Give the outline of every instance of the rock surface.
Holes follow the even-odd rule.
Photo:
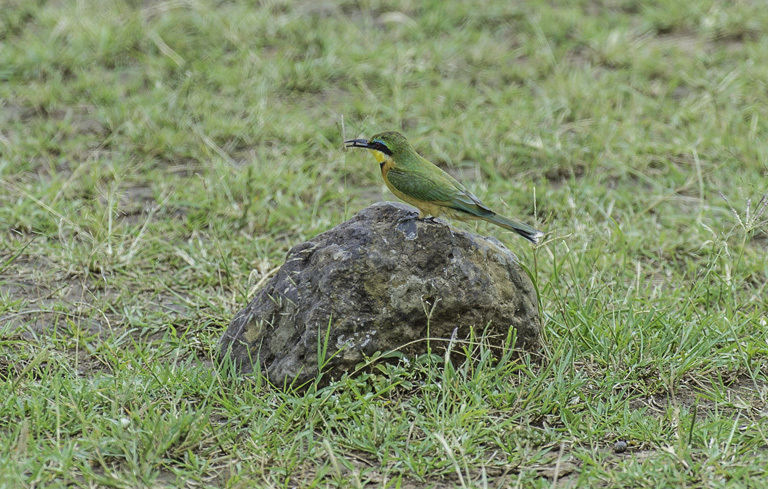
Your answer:
[[[295,381],[298,385],[315,378],[318,370],[318,334],[321,342],[329,335],[326,358],[332,357],[324,368],[324,379],[339,378],[343,372],[352,370],[367,356],[396,349],[408,355],[427,351],[426,337],[450,339],[456,327],[458,340],[466,338],[473,327],[478,335],[485,330],[503,344],[510,327],[516,328],[518,347],[536,349],[540,340],[536,293],[529,277],[517,262],[516,256],[496,240],[457,230],[444,223],[417,220],[415,210],[404,205],[386,202],[372,205],[345,222],[291,249],[283,266],[258,292],[248,306],[234,317],[219,344],[222,359],[229,351],[242,373],[252,372],[256,361],[261,362],[261,369],[276,386]],[[432,312],[428,325],[427,313]]]

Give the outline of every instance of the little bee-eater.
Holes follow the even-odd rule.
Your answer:
[[[390,191],[404,201],[418,208],[420,212],[419,218],[445,216],[461,220],[469,220],[478,219],[490,222],[508,230],[513,231],[536,244],[543,233],[525,224],[500,216],[487,207],[474,195],[455,179],[435,165],[418,154],[403,135],[397,132],[384,132],[367,139],[346,140],[347,147],[358,147],[370,150],[380,165],[383,179]]]

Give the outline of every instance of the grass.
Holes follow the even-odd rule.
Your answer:
[[[768,316],[768,239],[764,196],[768,191],[768,35],[768,12],[759,2],[687,1],[456,2],[310,1],[58,2],[9,0],[0,21],[0,487],[689,487],[762,486],[768,455]],[[548,230],[548,242],[535,249],[492,226],[457,226],[498,237],[517,253],[536,277],[547,349],[544,363],[499,361],[482,349],[480,363],[457,365],[418,359],[301,393],[276,391],[260,379],[241,379],[230,369],[211,369],[217,340],[258,282],[281,263],[288,248],[347,219],[372,202],[389,199],[372,158],[342,150],[342,140],[391,129],[404,131],[421,153],[460,176],[489,206]],[[614,451],[616,441],[627,442],[627,452]]]

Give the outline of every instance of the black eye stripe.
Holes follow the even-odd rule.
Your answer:
[[[372,141],[368,144],[370,148],[381,152],[387,155],[392,155],[392,153],[387,146],[382,143],[378,141]]]

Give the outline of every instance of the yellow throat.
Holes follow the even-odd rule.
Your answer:
[[[394,160],[388,155],[380,151],[369,149],[369,150],[374,156],[376,160],[380,165],[382,173],[382,175],[386,175],[386,173],[395,166]]]

